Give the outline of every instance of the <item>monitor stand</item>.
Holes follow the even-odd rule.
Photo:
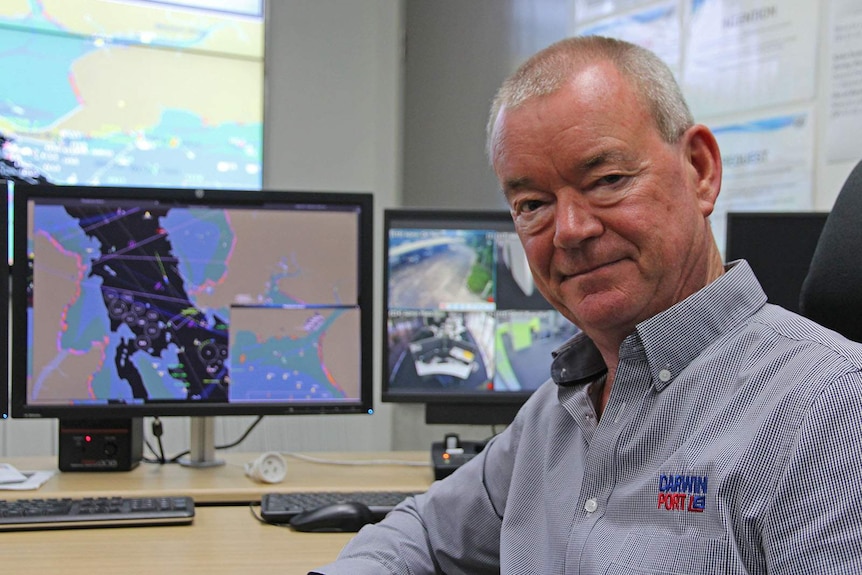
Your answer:
[[[190,444],[189,455],[179,460],[180,465],[196,468],[207,468],[220,466],[225,464],[225,461],[217,458],[215,454],[215,444],[214,417],[204,416],[190,417]]]

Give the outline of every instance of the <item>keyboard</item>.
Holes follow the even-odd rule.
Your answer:
[[[355,492],[339,491],[325,491],[323,492],[305,492],[271,493],[264,494],[261,499],[261,518],[270,523],[289,523],[291,518],[301,513],[335,503],[354,502],[363,503],[371,510],[375,521],[381,520],[392,508],[405,499],[418,493],[411,491],[359,491]]]
[[[11,500],[0,500],[0,531],[56,529],[95,527],[139,526],[182,524],[191,524],[195,514],[194,500],[189,497],[126,497],[67,498],[38,498]]]

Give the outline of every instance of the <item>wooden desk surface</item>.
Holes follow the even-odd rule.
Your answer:
[[[204,469],[142,463],[136,469],[126,472],[57,472],[40,489],[32,491],[0,491],[0,498],[121,495],[190,495],[196,500],[196,514],[193,524],[184,526],[109,528],[0,532],[0,563],[3,573],[59,573],[70,575],[99,573],[194,574],[199,573],[208,575],[274,573],[305,574],[308,570],[332,561],[353,533],[298,533],[287,528],[261,523],[252,512],[259,513],[259,506],[252,507],[248,502],[259,502],[261,495],[268,492],[287,491],[385,489],[423,491],[433,480],[429,453],[423,452],[353,453],[319,453],[312,456],[329,461],[352,461],[360,465],[341,465],[310,462],[286,456],[288,468],[286,479],[278,484],[257,483],[244,475],[244,463],[253,461],[259,454],[228,453],[219,455],[227,461],[225,466]],[[21,470],[56,470],[57,459],[46,457],[14,457],[3,459]],[[411,466],[378,463],[385,460],[421,462],[429,465]]]
[[[153,495],[174,494],[191,496],[200,505],[259,502],[261,495],[268,492],[330,490],[379,490],[424,491],[433,480],[429,452],[319,453],[307,455],[333,463],[314,463],[286,455],[287,473],[284,481],[276,484],[259,483],[245,476],[244,464],[255,460],[259,454],[237,453],[220,454],[227,464],[218,467],[198,469],[172,464],[163,465],[143,463],[131,471],[119,472],[58,472],[56,457],[11,457],[1,460],[15,466],[21,471],[54,469],[56,474],[36,491],[16,491],[0,490],[0,498],[10,499],[34,497],[55,497],[66,494],[78,496],[127,495]],[[419,466],[378,463],[391,460],[428,464]],[[337,465],[339,461],[356,463],[356,465]]]
[[[3,573],[80,575],[105,574],[197,574],[218,575],[227,574],[258,575],[279,573],[301,575],[334,559],[353,533],[297,533],[287,528],[263,524],[253,517],[249,506],[214,506],[197,508],[194,524],[185,526],[90,529],[0,533],[0,552]]]

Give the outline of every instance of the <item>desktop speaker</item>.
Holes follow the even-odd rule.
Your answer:
[[[61,419],[59,423],[59,470],[64,471],[127,471],[136,467],[141,461],[143,454],[143,418],[89,420],[75,420]]]

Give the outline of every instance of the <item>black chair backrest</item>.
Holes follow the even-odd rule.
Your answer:
[[[810,267],[800,293],[800,310],[803,315],[856,341],[862,341],[862,160],[851,172],[842,188],[826,221],[812,259]]]

